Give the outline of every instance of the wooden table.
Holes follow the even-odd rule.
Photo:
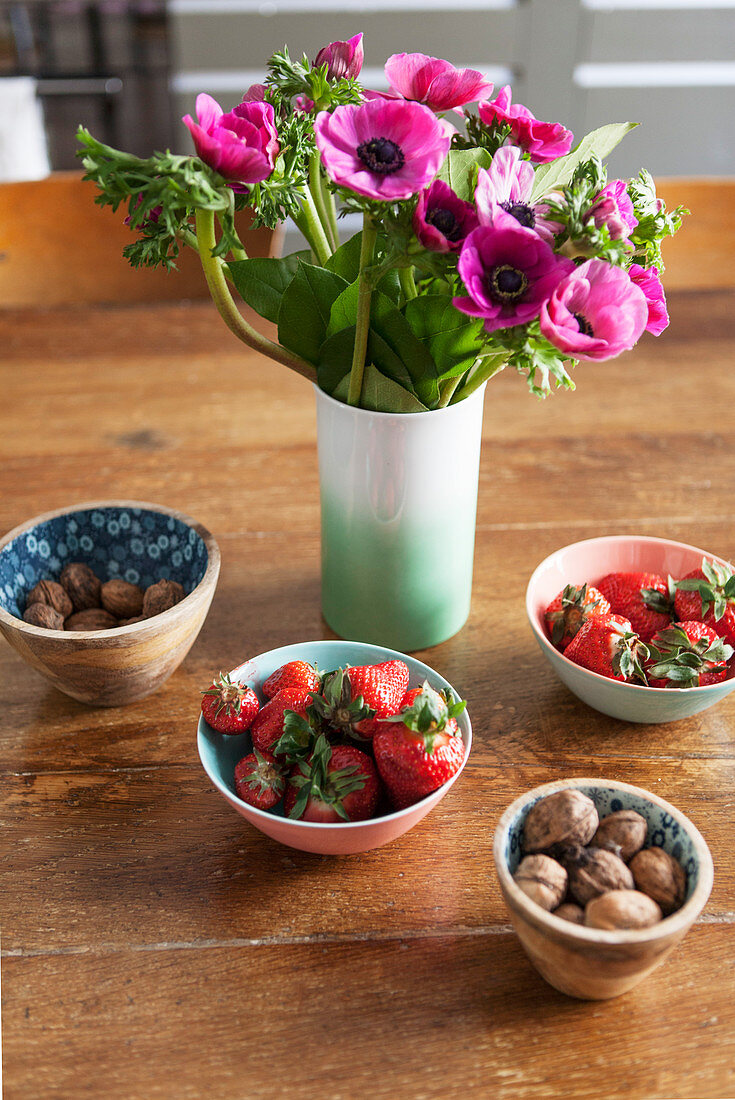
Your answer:
[[[155,500],[195,515],[217,535],[224,564],[208,621],[187,660],[162,690],[146,701],[118,710],[88,709],[47,686],[4,642],[0,646],[0,764],[3,775],[3,1008],[6,1100],[54,1097],[360,1100],[479,1097],[722,1097],[735,1095],[735,857],[733,845],[735,694],[715,709],[672,726],[637,727],[605,718],[578,702],[557,682],[533,640],[522,606],[526,582],[537,561],[566,542],[605,533],[639,532],[691,541],[725,557],[735,555],[733,431],[735,317],[730,291],[670,294],[671,329],[615,362],[579,366],[577,391],[537,403],[517,376],[496,377],[487,391],[472,616],[460,635],[423,655],[468,698],[476,740],[463,778],[427,820],[396,843],[359,857],[317,857],[278,846],[244,823],[211,787],[198,762],[194,738],[200,691],[213,672],[278,644],[330,636],[319,611],[318,497],[313,397],[308,384],[240,349],[207,303],[5,312],[1,317],[0,530],[38,513],[84,499],[119,497]],[[703,916],[667,963],[634,992],[610,1003],[581,1003],[556,993],[532,970],[511,930],[495,877],[490,844],[499,814],[518,793],[547,780],[581,775],[618,777],[657,792],[689,814],[710,844],[715,864],[715,887]]]

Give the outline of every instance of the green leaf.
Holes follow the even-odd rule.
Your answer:
[[[357,280],[360,268],[359,264],[362,238],[360,231],[338,248],[326,262],[325,267],[339,275],[349,283],[353,283]],[[390,269],[379,280],[376,287],[396,304],[400,301],[401,291],[398,270]],[[379,237],[378,242],[379,251],[384,240]]]
[[[536,169],[533,187],[530,200],[532,202],[552,190],[566,186],[571,180],[578,165],[594,156],[603,161],[621,141],[626,134],[636,127],[638,123],[625,122],[608,124],[591,132],[584,137],[576,148],[564,157]]]
[[[410,392],[391,379],[382,374],[372,363],[368,363],[364,372],[361,402],[361,407],[377,411],[399,413],[427,412],[427,406],[423,404]]]
[[[296,273],[300,261],[308,261],[310,254],[309,250],[295,253],[280,259],[253,258],[237,261],[232,261],[228,264],[236,287],[243,300],[261,316],[270,321],[277,322],[282,297],[284,292]]]
[[[408,302],[405,311],[405,316],[414,333],[426,347],[433,359],[440,379],[455,376],[470,368],[481,351],[482,321],[464,314],[457,310],[450,299],[443,295],[422,295]]]
[[[347,285],[345,280],[331,271],[299,261],[297,271],[283,293],[278,316],[278,337],[281,344],[315,364],[319,363],[319,350],[326,337],[332,304]]]
[[[450,150],[436,178],[447,183],[462,201],[472,201],[473,198],[478,168],[488,168],[493,158],[488,150],[480,148],[456,149]]]

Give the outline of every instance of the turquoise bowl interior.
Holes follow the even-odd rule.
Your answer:
[[[207,547],[200,534],[181,520],[165,512],[129,504],[104,504],[46,518],[13,539],[0,550],[0,607],[15,618],[22,618],[27,594],[40,580],[57,579],[66,563],[85,562],[103,581],[120,578],[145,588],[163,578],[179,582],[187,594],[191,593],[204,577],[208,561]]]

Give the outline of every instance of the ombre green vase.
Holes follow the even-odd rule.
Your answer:
[[[470,612],[484,387],[465,400],[433,412],[399,414],[376,412],[349,406],[316,389],[321,509],[322,611],[327,623],[339,636],[408,651],[431,647],[458,633]]]

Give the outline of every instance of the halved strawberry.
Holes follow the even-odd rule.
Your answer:
[[[643,642],[648,642],[654,633],[667,627],[672,620],[674,612],[674,592],[673,581],[668,581],[661,575],[643,572],[615,572],[609,574],[596,583],[596,587],[608,601],[613,613],[628,619],[634,632],[638,634]]]
[[[426,682],[409,707],[398,715],[384,719],[373,740],[373,749],[378,770],[396,808],[403,808],[413,804],[441,786],[459,770],[464,759],[465,748],[456,723],[456,717],[465,707],[464,701],[448,700]]]
[[[607,614],[611,610],[609,602],[598,589],[585,583],[581,586],[567,585],[548,606],[544,614],[545,624],[553,645],[561,651],[565,649],[587,619],[594,614]]]
[[[321,678],[312,665],[302,660],[295,660],[286,663],[269,676],[262,685],[262,692],[270,700],[283,688],[298,689],[315,692],[319,690],[321,683]]]
[[[273,751],[274,747],[284,733],[286,712],[292,711],[304,718],[306,717],[307,709],[312,700],[312,692],[297,688],[284,688],[263,706],[252,725],[251,732],[254,747],[262,751]]]
[[[260,703],[253,689],[230,679],[229,675],[220,673],[210,687],[202,692],[203,697],[201,706],[202,714],[209,725],[219,732],[227,734],[239,734],[248,730],[258,714]]]
[[[570,660],[584,668],[609,678],[625,681],[638,681],[645,684],[646,680],[643,663],[648,657],[648,649],[637,634],[632,629],[630,621],[619,615],[612,613],[589,618],[563,653]]]
[[[286,784],[285,776],[278,762],[271,753],[256,750],[252,753],[248,754],[239,761],[235,768],[235,787],[238,797],[250,805],[263,810],[271,810],[282,797]]]
[[[289,784],[284,801],[284,809],[287,816],[306,821],[327,823],[364,820],[374,815],[380,793],[380,782],[373,761],[363,752],[354,746],[342,745],[331,746],[322,733],[318,738],[310,759],[300,761],[289,777]]]
[[[704,686],[722,681],[728,677],[727,662],[734,652],[733,647],[725,642],[712,627],[698,621],[691,621],[676,624],[656,634],[649,644],[651,656],[646,668],[649,686],[663,688],[682,688]]]
[[[676,583],[675,609],[677,618],[682,621],[700,621],[711,627],[729,644],[735,646],[735,573],[731,567],[703,558],[702,567]]]

